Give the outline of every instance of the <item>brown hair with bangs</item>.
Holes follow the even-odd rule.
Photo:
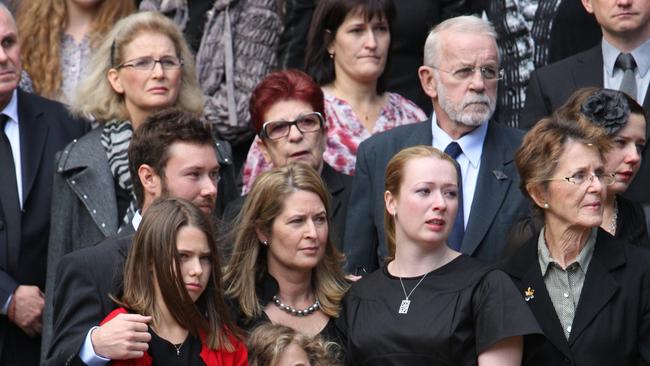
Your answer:
[[[160,317],[159,309],[161,300],[165,304],[174,319],[193,336],[200,339],[205,335],[207,345],[213,349],[224,349],[230,352],[234,351],[234,346],[229,340],[227,334],[234,335],[235,328],[232,323],[224,300],[219,257],[212,224],[204,214],[190,202],[177,198],[168,198],[163,200],[157,200],[146,212],[135,236],[124,267],[124,292],[120,304],[138,313],[152,316],[154,325]],[[188,226],[194,227],[205,233],[210,251],[211,272],[206,288],[196,302],[192,301],[180,275],[181,271],[176,241],[180,229]],[[154,272],[162,298],[156,298],[155,288],[150,281]]]
[[[579,142],[592,147],[598,151],[600,158],[604,160],[604,156],[611,146],[610,140],[603,129],[596,126],[584,119],[570,120],[556,114],[538,122],[525,136],[522,143],[515,156],[515,161],[520,177],[520,188],[524,196],[528,198],[533,202],[530,192],[536,189],[548,190],[548,179],[552,178],[559,163],[560,157],[569,141]],[[532,204],[532,210],[538,217],[542,217],[542,209]]]

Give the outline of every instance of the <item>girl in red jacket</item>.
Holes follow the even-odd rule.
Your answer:
[[[234,326],[231,322],[224,302],[218,253],[211,224],[208,217],[192,204],[180,199],[170,198],[155,203],[148,209],[136,234],[124,267],[124,288],[123,295],[119,302],[122,306],[107,316],[105,322],[121,313],[134,312],[151,316],[152,320],[148,327],[151,338],[148,349],[141,358],[126,360],[114,360],[111,365],[128,365],[132,366],[149,365],[223,365],[247,365],[247,352],[244,345],[233,332]]]

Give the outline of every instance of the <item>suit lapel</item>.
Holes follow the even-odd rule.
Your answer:
[[[522,293],[530,287],[534,292],[534,297],[530,298],[527,302],[546,338],[561,352],[567,357],[571,359],[571,351],[557,315],[542,277],[537,255],[537,244],[538,232],[520,250],[516,252],[503,269],[512,276],[520,279]]]
[[[42,113],[36,106],[29,103],[28,94],[18,89],[18,107],[21,154],[23,197],[23,203],[27,202],[28,197],[38,172],[48,132],[48,125],[39,121]]]
[[[503,203],[508,190],[512,183],[512,178],[503,172],[506,163],[511,162],[514,154],[511,147],[500,143],[495,122],[491,121],[485,138],[474,198],[471,206],[471,210],[461,248],[461,252],[472,255],[481,242],[496,216],[497,211]]]
[[[616,240],[599,228],[596,246],[592,259],[589,265],[573,323],[569,343],[573,344],[576,340],[608,302],[609,302],[619,289],[620,285],[611,275],[609,271],[614,268],[625,264],[625,258],[623,250],[625,243],[613,242]]]
[[[334,170],[326,163],[324,163],[322,170],[321,176],[326,185],[328,189],[332,199],[331,204],[331,212],[330,217],[334,217],[339,209],[341,205],[341,201],[339,195],[340,192],[344,189],[344,185],[339,176],[337,176]]]
[[[602,49],[599,43],[599,45],[583,53],[579,54],[576,59],[576,62],[571,73],[575,83],[576,89],[589,86],[600,86],[604,85],[603,77],[603,66]],[[570,90],[571,94],[574,90]]]

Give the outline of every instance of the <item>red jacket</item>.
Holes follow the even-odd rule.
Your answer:
[[[200,357],[207,366],[248,366],[247,349],[243,343],[229,334],[228,338],[235,348],[234,352],[228,352],[224,350],[216,350],[208,348],[205,342],[205,336],[201,337],[202,348],[200,353]],[[148,366],[152,365],[152,359],[146,351],[140,359],[118,360],[111,361],[111,365],[118,366]],[[129,313],[125,308],[117,308],[108,315],[101,323],[102,324],[112,319],[118,315],[124,313]]]

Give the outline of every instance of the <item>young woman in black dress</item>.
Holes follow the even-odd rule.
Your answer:
[[[401,151],[389,163],[386,170],[385,223],[389,252],[392,257],[388,265],[353,284],[345,298],[337,326],[345,343],[349,365],[520,365],[523,347],[523,335],[541,332],[536,321],[513,284],[503,272],[495,270],[449,248],[446,243],[454,222],[458,206],[458,172],[456,163],[451,157],[430,146],[416,146]]]

